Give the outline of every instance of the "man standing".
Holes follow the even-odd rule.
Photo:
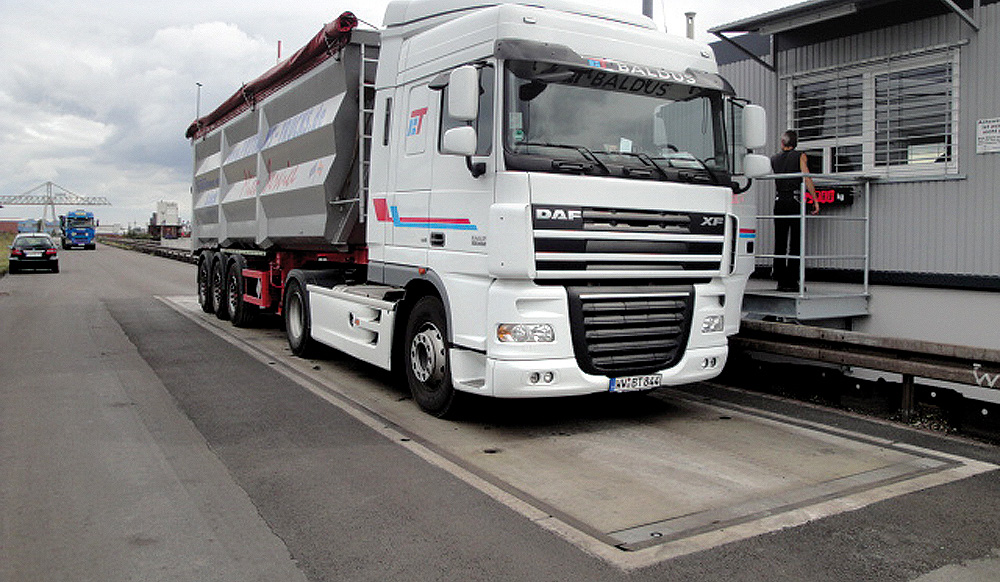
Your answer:
[[[812,197],[812,214],[819,213],[819,206],[813,182],[809,177],[799,178],[777,178],[774,211],[775,216],[795,215],[795,218],[775,218],[775,255],[799,255],[801,234],[800,223],[800,197],[803,178],[808,192]],[[781,152],[771,158],[772,171],[777,174],[809,173],[806,154],[795,149],[797,145],[797,133],[793,130],[788,130],[781,135]],[[799,291],[799,259],[774,258],[774,276],[778,282],[777,291]]]

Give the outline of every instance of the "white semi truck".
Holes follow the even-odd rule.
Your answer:
[[[767,158],[746,152],[764,144],[763,109],[738,102],[706,45],[659,32],[649,18],[556,0],[505,3],[471,0],[410,0],[389,3],[382,31],[359,30],[350,12],[325,27],[307,46],[254,81],[188,129],[194,152],[193,241],[199,259],[197,288],[202,309],[244,327],[261,310],[283,314],[291,351],[305,356],[320,342],[404,377],[418,405],[431,414],[446,416],[463,393],[515,398],[645,390],[707,379],[719,374],[727,358],[727,336],[738,331],[743,290],[751,268],[755,225],[734,207],[734,164],[744,165],[746,176],[768,172]]]

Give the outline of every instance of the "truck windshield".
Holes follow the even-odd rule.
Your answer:
[[[507,169],[516,170],[559,172],[725,185],[729,184],[728,157],[722,120],[723,100],[721,91],[694,86],[682,73],[670,78],[631,75],[607,70],[572,67],[531,61],[509,61],[506,66],[504,140]]]
[[[89,217],[82,218],[74,217],[69,217],[67,220],[67,226],[71,228],[79,228],[94,227],[94,219]]]

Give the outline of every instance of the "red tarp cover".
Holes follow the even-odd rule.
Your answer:
[[[358,24],[357,18],[350,12],[344,12],[340,17],[324,26],[306,45],[289,58],[276,65],[256,79],[245,85],[212,112],[194,121],[188,128],[185,134],[186,138],[201,137],[219,125],[251,107],[268,95],[315,67],[345,46],[350,40],[351,32]]]

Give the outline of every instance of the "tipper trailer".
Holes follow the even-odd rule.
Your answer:
[[[306,356],[319,342],[404,376],[418,406],[437,416],[449,414],[458,393],[514,398],[644,390],[708,379],[720,373],[727,356],[727,336],[738,331],[742,293],[752,267],[753,219],[737,213],[733,165],[738,162],[747,176],[769,172],[767,158],[746,152],[764,142],[763,109],[740,102],[719,74],[709,46],[659,32],[648,18],[555,0],[507,3],[448,0],[391,1],[382,31],[358,30],[350,12],[327,25],[307,46],[248,85],[187,130],[194,152],[192,240],[198,257],[198,298],[203,309],[243,327],[261,310],[282,314],[292,353]]]

